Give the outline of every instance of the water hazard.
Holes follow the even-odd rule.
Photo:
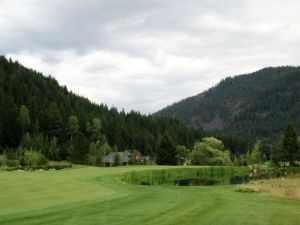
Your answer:
[[[252,180],[273,178],[285,175],[277,172],[270,171],[258,174],[254,174],[246,167],[200,167],[198,168],[181,168],[158,170],[134,171],[124,174],[122,180],[128,183],[134,184],[145,185],[166,185],[189,186],[205,186],[220,185],[241,184],[250,182]]]
[[[251,173],[245,175],[235,176],[236,175],[222,177],[222,178],[215,179],[217,178],[196,178],[188,179],[190,178],[185,179],[181,179],[173,180],[174,185],[183,186],[205,186],[220,185],[241,184],[249,183],[250,181],[255,180],[263,179],[276,178],[282,176],[284,176],[284,174],[276,173],[272,172],[268,172],[268,173],[257,174],[255,175]]]

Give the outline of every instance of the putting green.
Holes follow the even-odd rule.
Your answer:
[[[185,186],[145,186],[133,185],[122,182],[119,178],[124,172],[132,170],[158,169],[170,167],[146,166],[135,166],[112,168],[104,168],[77,166],[73,168],[59,171],[46,171],[22,172],[18,171],[8,172],[0,171],[0,224],[19,225],[23,224],[34,225],[48,224],[54,225],[67,224],[78,225],[111,224],[115,225],[122,224],[173,224],[206,224],[251,225],[258,224],[267,225],[300,224],[300,201],[267,196],[256,193],[243,193],[235,192],[235,185],[217,186]]]

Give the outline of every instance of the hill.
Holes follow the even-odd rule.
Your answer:
[[[188,146],[192,146],[197,138],[201,138],[202,134],[202,130],[191,129],[184,124],[175,119],[165,118],[161,118],[151,115],[142,115],[138,112],[133,111],[126,113],[115,108],[109,108],[105,105],[92,103],[87,99],[68,91],[67,87],[60,86],[56,80],[50,76],[47,77],[40,73],[26,68],[18,63],[7,60],[4,56],[0,56],[0,153],[6,151],[7,154],[14,153],[19,146],[33,146],[41,150],[48,158],[56,160],[63,159],[71,159],[76,162],[85,162],[91,143],[96,142],[92,133],[100,132],[102,136],[98,139],[121,151],[128,149],[137,149],[146,155],[155,155],[160,137],[166,132],[170,134],[174,141],[176,143]],[[95,123],[94,119],[98,119]],[[101,122],[97,122],[100,118]]]
[[[179,102],[165,108],[154,114],[164,117],[169,117],[176,118],[195,128],[201,127],[208,130],[226,131],[228,133],[256,138],[267,139],[277,137],[281,135],[288,119],[292,119],[295,123],[299,131],[300,128],[300,67],[277,67],[275,68],[269,67],[256,72],[227,78],[223,80],[217,85],[204,92],[192,97],[187,98]]]

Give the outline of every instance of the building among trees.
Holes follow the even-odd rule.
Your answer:
[[[123,151],[125,152],[112,152],[107,155],[103,157],[103,162],[104,166],[124,165],[128,165],[129,159],[129,152],[127,151]]]

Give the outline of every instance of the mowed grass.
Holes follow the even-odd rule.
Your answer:
[[[300,224],[300,201],[269,196],[257,193],[241,193],[235,191],[236,185],[216,186],[186,186],[145,186],[128,184],[121,181],[120,178],[125,171],[137,170],[171,168],[169,167],[147,166],[132,167],[102,168],[77,166],[73,168],[59,171],[49,171],[21,172],[17,171],[9,172],[0,171],[0,224],[19,225],[23,224],[34,225],[49,224],[58,225],[63,224],[82,225],[111,224],[115,225],[146,224],[204,224],[211,225],[218,224],[239,225],[270,224],[274,225],[295,224]]]

